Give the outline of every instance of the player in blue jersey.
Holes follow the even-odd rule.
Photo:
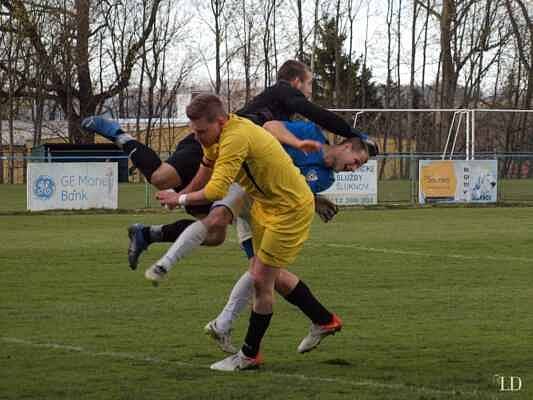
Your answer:
[[[350,138],[336,145],[329,145],[320,129],[313,123],[300,121],[294,122],[269,121],[264,127],[282,142],[287,152],[306,179],[312,191],[316,194],[329,188],[334,182],[334,171],[353,171],[368,161],[368,150],[359,138]],[[215,203],[209,215],[205,218],[192,224],[185,230],[162,258],[146,271],[146,278],[158,281],[162,279],[175,264],[192,250],[202,244],[211,230],[219,230],[224,228],[234,220],[237,227],[239,242],[249,258],[254,256],[251,240],[251,233],[248,222],[248,213],[251,205],[247,195],[237,185],[233,185],[226,199]],[[302,353],[314,349],[326,335],[330,335],[341,329],[342,321],[336,315],[329,312],[312,294],[307,286],[292,273],[283,269],[280,278],[276,283],[276,289],[286,300],[295,305],[307,315],[312,322],[309,333],[298,346],[298,351]],[[244,308],[249,304],[253,294],[253,281],[250,272],[246,272],[236,283],[224,308],[217,318],[206,325],[205,332],[214,339],[222,350],[229,353],[236,351],[231,342],[231,331],[233,322]],[[157,195],[165,203],[173,208],[176,204],[173,200],[176,195],[161,192]],[[295,145],[304,141],[316,144],[308,148],[320,148],[315,152],[304,152]],[[292,135],[286,135],[287,129]]]

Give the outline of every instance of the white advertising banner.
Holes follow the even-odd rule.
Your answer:
[[[118,164],[110,162],[85,162],[81,163],[29,163],[27,169],[27,209],[33,211],[57,209],[84,209],[99,208],[116,209],[118,205]]]
[[[497,201],[497,179],[498,173],[497,160],[419,160],[419,204],[432,203],[493,203]]]
[[[360,205],[377,204],[377,160],[371,160],[354,172],[341,172],[335,174],[335,182],[329,189],[320,193],[320,195],[326,197],[338,205]]]

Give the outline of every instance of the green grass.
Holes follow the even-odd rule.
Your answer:
[[[322,301],[344,319],[345,327],[341,333],[325,340],[316,351],[303,355],[296,354],[296,346],[309,328],[307,318],[279,298],[273,320],[262,347],[267,362],[261,371],[236,374],[214,373],[207,366],[223,357],[201,332],[204,324],[216,315],[246,264],[231,232],[229,243],[217,248],[204,248],[175,268],[166,284],[154,289],[142,278],[142,271],[164,251],[165,245],[155,245],[145,254],[139,271],[131,272],[126,264],[126,226],[132,222],[165,223],[177,214],[119,215],[36,215],[0,216],[0,399],[246,399],[533,399],[532,329],[533,323],[533,279],[532,266],[533,208],[434,208],[424,209],[342,211],[330,225],[315,221],[310,239],[292,270],[302,277]],[[520,393],[500,393],[492,378],[495,373],[522,377],[523,387]],[[235,342],[242,341],[247,322],[247,314],[235,326]]]

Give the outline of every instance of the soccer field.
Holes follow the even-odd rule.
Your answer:
[[[167,282],[155,289],[143,277],[142,272],[164,252],[165,245],[153,245],[143,258],[138,271],[129,271],[126,256],[126,228],[131,222],[166,223],[177,214],[68,214],[0,216],[0,399],[461,399],[533,399],[533,208],[482,208],[439,208],[343,211],[327,226],[316,219],[310,239],[291,270],[299,274],[325,305],[343,318],[345,325],[341,333],[327,339],[314,351],[301,356],[295,349],[309,327],[305,316],[278,297],[271,325],[262,347],[266,362],[262,370],[232,374],[210,371],[208,365],[224,357],[202,333],[203,326],[218,313],[235,281],[245,269],[246,261],[238,248],[232,228],[228,242],[217,248],[202,248],[174,268]],[[522,385],[520,392],[501,392],[494,375],[521,377]],[[241,343],[248,320],[248,311],[235,325],[235,342]]]

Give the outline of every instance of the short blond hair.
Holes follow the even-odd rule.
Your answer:
[[[205,116],[208,122],[213,122],[218,116],[227,117],[227,113],[225,109],[224,104],[221,98],[215,94],[209,93],[202,93],[194,97],[186,108],[186,115],[191,120],[197,120]]]

